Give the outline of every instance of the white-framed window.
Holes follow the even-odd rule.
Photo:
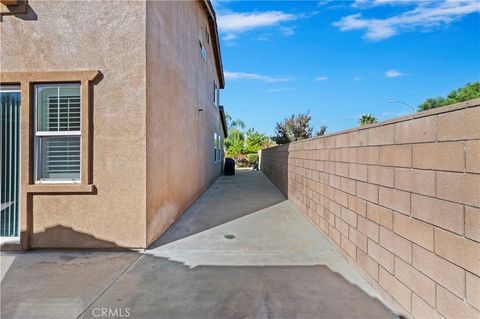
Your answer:
[[[39,84],[35,85],[34,93],[35,105],[35,141],[34,145],[35,171],[35,182],[39,183],[46,182],[75,183],[79,183],[81,178],[80,172],[81,152],[81,87],[80,83],[65,83],[61,84]]]
[[[217,85],[215,81],[213,83],[213,102],[216,107],[217,105]]]
[[[213,143],[214,145],[214,163],[218,162],[217,161],[217,134],[218,133],[214,132],[214,141],[213,139],[214,143]]]
[[[205,48],[201,40],[199,38],[199,46],[202,57],[204,61],[206,61],[207,55],[206,49]]]
[[[220,136],[221,135],[217,134],[216,144],[217,156],[217,161],[221,161],[222,160],[221,153],[222,152]]]

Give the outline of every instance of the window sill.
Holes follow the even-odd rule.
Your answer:
[[[24,186],[25,192],[33,194],[43,194],[47,193],[54,194],[77,193],[96,193],[96,188],[94,184],[75,184],[71,183],[69,184],[33,184]]]

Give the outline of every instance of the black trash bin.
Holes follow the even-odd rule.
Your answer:
[[[227,175],[235,175],[235,163],[234,159],[230,158],[226,158],[225,161],[224,174]]]

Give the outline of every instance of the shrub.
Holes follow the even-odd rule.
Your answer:
[[[473,99],[480,98],[480,82],[476,82],[472,83],[467,83],[464,87],[451,91],[446,98],[442,97],[430,98],[418,106],[418,111],[422,111],[454,104],[455,103],[467,101]]]
[[[242,154],[236,157],[235,156],[235,160],[237,167],[249,167],[250,165],[249,161],[246,155],[245,155]]]
[[[258,163],[259,158],[258,154],[252,153],[254,154],[248,154],[247,157],[249,164],[252,165],[256,163]]]

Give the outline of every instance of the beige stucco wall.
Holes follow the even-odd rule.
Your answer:
[[[221,172],[221,163],[214,164],[213,137],[215,131],[223,137],[218,110],[213,101],[213,80],[219,85],[219,80],[215,70],[213,50],[205,35],[205,29],[208,25],[207,17],[199,2],[191,1],[148,1],[147,6],[146,26],[147,65],[147,235],[148,244],[161,235],[168,227],[213,181]],[[207,50],[207,58],[205,62],[200,53],[199,38]]]
[[[480,148],[480,99],[470,101],[325,136],[270,148],[262,151],[262,169],[312,223],[328,238],[333,245],[358,271],[396,312],[412,318],[480,318]]]
[[[222,162],[214,163],[214,131],[224,139],[219,112],[213,101],[213,82],[219,83],[212,43],[206,39],[207,15],[199,1],[29,1],[30,8],[27,16],[4,16],[1,25],[1,72],[16,72],[100,70],[104,76],[94,88],[93,123],[93,183],[96,188],[96,194],[35,194],[31,202],[32,226],[31,247],[78,247],[87,248],[112,247],[145,248],[161,235],[168,227],[214,180],[221,172]],[[203,42],[208,54],[205,62],[200,54],[199,39]]]
[[[1,72],[44,71],[54,71],[101,70],[104,78],[94,87],[93,172],[93,182],[97,189],[97,194],[33,195],[33,226],[32,247],[145,247],[146,173],[146,159],[145,26],[145,3],[134,1],[29,1],[30,11],[28,19],[12,16],[4,16],[1,25]]]

